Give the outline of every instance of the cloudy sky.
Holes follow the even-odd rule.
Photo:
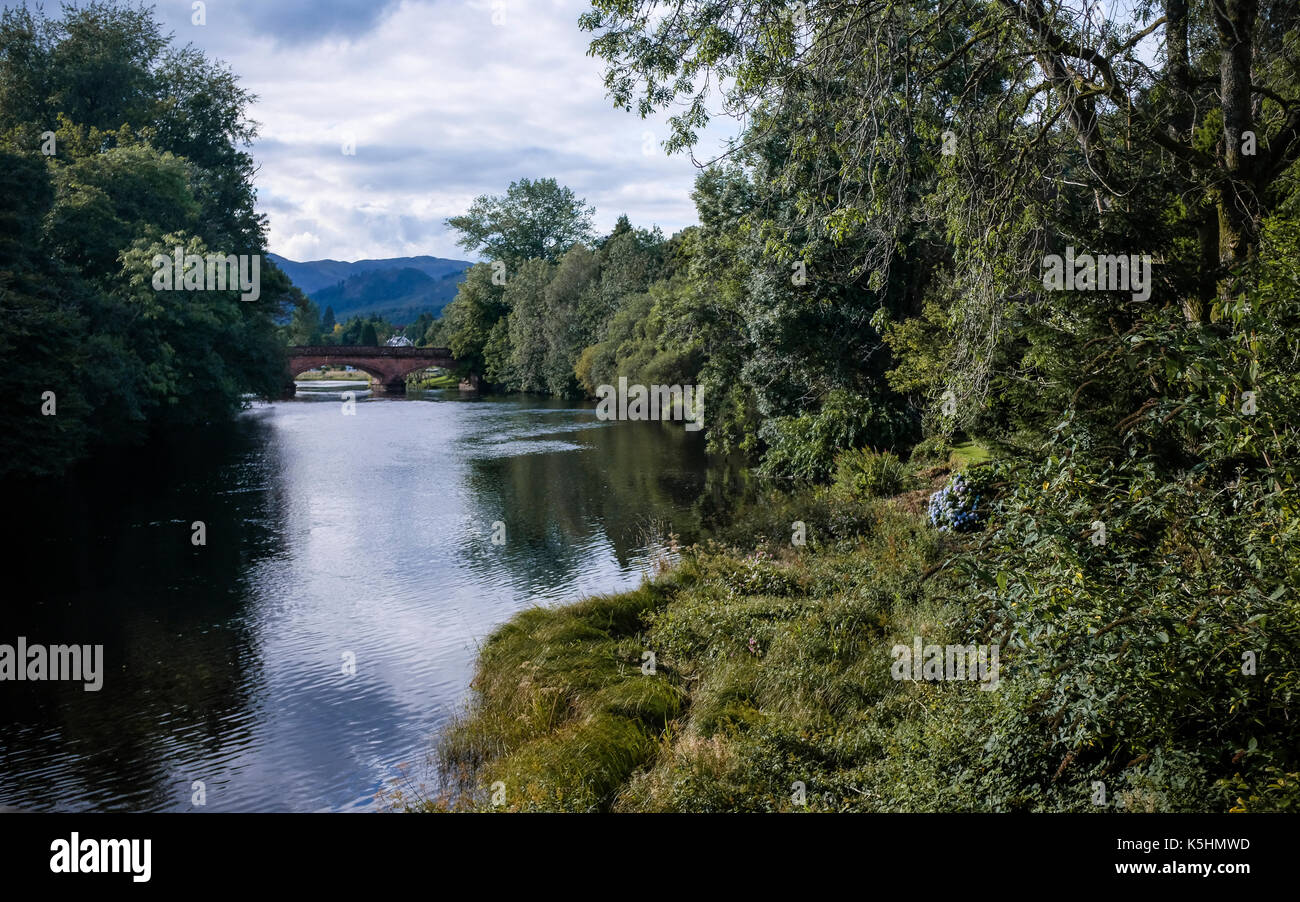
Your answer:
[[[513,179],[554,177],[596,206],[596,227],[606,232],[623,212],[638,226],[658,225],[667,235],[696,221],[689,194],[697,170],[688,156],[667,157],[659,145],[668,132],[663,124],[615,109],[603,93],[601,62],[586,55],[587,37],[577,26],[583,0],[207,0],[205,25],[193,25],[192,0],[155,0],[157,12],[180,44],[190,42],[229,64],[259,99],[250,114],[262,127],[252,151],[258,163],[259,206],[270,217],[270,249],[294,260],[355,259],[423,254],[468,259],[443,220],[464,211],[476,195],[502,193]],[[736,122],[719,118],[696,153],[701,161],[715,154],[736,130]],[[342,153],[347,140],[355,140],[355,156]]]

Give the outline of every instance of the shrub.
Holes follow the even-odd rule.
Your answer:
[[[909,458],[909,462],[916,467],[948,464],[950,458],[953,451],[953,446],[949,437],[941,434],[937,434],[928,437],[919,442],[912,448]]]
[[[912,440],[918,423],[905,410],[874,399],[837,390],[829,393],[818,413],[772,418],[760,429],[760,436],[768,446],[759,471],[761,475],[817,482],[825,482],[833,471],[836,455],[843,451],[868,444],[890,447]]]
[[[907,487],[909,474],[903,462],[890,452],[878,453],[870,449],[864,448],[845,452],[836,457],[834,486],[836,490],[851,497],[863,498],[886,497],[899,494]]]

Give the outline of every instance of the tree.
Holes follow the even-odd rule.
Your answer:
[[[89,406],[85,397],[88,350],[83,341],[89,327],[77,301],[88,289],[73,271],[40,250],[40,227],[55,196],[44,164],[37,158],[0,150],[0,262],[0,354],[13,385],[0,399],[0,475],[58,473],[68,461],[82,455],[91,437]],[[54,411],[52,416],[42,415],[43,408]]]
[[[425,310],[411,323],[405,326],[402,331],[403,335],[417,345],[423,345],[425,337],[434,321],[434,316]]]
[[[203,210],[206,236],[220,247],[243,243],[242,253],[264,245],[265,220],[255,212],[252,156],[243,148],[256,137],[257,127],[245,114],[255,97],[244,91],[233,73],[192,46],[172,47],[151,9],[108,2],[92,2],[80,7],[65,6],[60,19],[48,19],[42,10],[10,9],[0,15],[0,130],[21,133],[20,146],[36,147],[40,134],[62,120],[100,135],[103,142],[86,146],[84,152],[95,153],[113,145],[124,123],[149,130],[149,142],[159,150],[181,156],[200,169],[195,194]],[[59,134],[60,157],[70,136]]]
[[[301,295],[265,256],[265,221],[254,212],[251,157],[241,148],[256,132],[244,113],[250,100],[231,73],[192,48],[173,49],[150,8],[94,2],[64,9],[57,20],[22,7],[0,13],[0,149],[4,173],[23,181],[4,185],[4,234],[0,342],[7,363],[57,394],[57,413],[43,429],[29,421],[34,405],[0,413],[0,432],[24,442],[27,451],[5,456],[12,471],[54,473],[101,446],[140,442],[158,427],[204,423],[231,415],[249,394],[268,398],[280,390],[283,373],[282,315]],[[248,304],[235,291],[154,288],[154,256],[170,256],[177,246],[189,253],[260,256],[260,298]],[[56,380],[45,368],[54,358],[63,372]],[[38,273],[45,285],[36,291],[31,282]],[[55,132],[50,149],[45,132]]]
[[[546,392],[548,388],[546,377],[547,359],[554,353],[547,340],[547,325],[550,315],[546,303],[546,289],[553,275],[554,266],[543,260],[529,260],[521,264],[517,273],[507,283],[503,299],[511,311],[507,318],[508,328],[509,370],[512,378],[510,388],[530,392]]]
[[[119,252],[142,235],[176,231],[197,232],[200,220],[200,206],[197,201],[190,168],[184,160],[144,143],[120,144],[102,152],[78,157],[53,167],[52,176],[57,198],[47,220],[46,237],[56,255],[78,267],[86,277],[99,278],[117,271]],[[67,136],[72,129],[66,126],[59,131]]]
[[[322,317],[321,330],[325,335],[329,335],[333,333],[336,323],[335,314],[331,305],[327,305]]]
[[[302,303],[294,308],[289,328],[288,343],[293,346],[314,346],[322,343],[322,327],[317,306],[311,300],[304,298]]]
[[[990,386],[1018,384],[1057,408],[1080,385],[1077,352],[1104,331],[1131,327],[1143,309],[1116,296],[1045,295],[1041,276],[1044,255],[1099,243],[1164,261],[1155,303],[1179,303],[1190,321],[1213,319],[1228,297],[1237,271],[1256,251],[1260,221],[1290,196],[1300,144],[1300,86],[1294,77],[1299,57],[1294,4],[1245,0],[1201,5],[1165,0],[1161,12],[1139,3],[1128,15],[1106,21],[1090,5],[1038,0],[905,4],[827,0],[794,17],[783,0],[750,3],[679,0],[650,16],[651,3],[595,0],[581,24],[594,35],[590,51],[606,61],[606,85],[616,104],[646,114],[675,103],[685,106],[673,119],[669,149],[690,148],[708,117],[708,93],[722,84],[728,110],[750,113],[756,125],[737,146],[737,159],[772,140],[785,144],[770,174],[792,216],[762,216],[754,225],[765,233],[768,256],[803,257],[811,242],[824,244],[823,275],[889,293],[893,268],[912,262],[910,316],[928,295],[949,323],[948,353],[927,393],[952,389],[960,405],[955,422],[975,425],[995,398]],[[1083,318],[1080,325],[1062,331],[1063,318]]]
[[[554,178],[533,181],[525,178],[511,184],[503,196],[479,196],[466,214],[449,218],[446,223],[463,234],[458,244],[470,252],[480,251],[490,259],[506,263],[508,268],[530,259],[544,259],[554,263],[576,242],[590,240],[593,208],[577,197],[571,189],[559,186]]]
[[[542,326],[547,352],[543,367],[543,377],[547,391],[556,396],[572,396],[578,392],[574,368],[584,347],[596,340],[604,323],[597,326],[583,320],[584,299],[593,294],[599,278],[600,268],[598,255],[582,245],[574,245],[564,256],[545,290],[544,304],[546,315]]]
[[[509,309],[502,297],[505,288],[494,281],[492,268],[486,264],[476,264],[467,271],[465,280],[460,284],[456,297],[443,311],[436,329],[436,342],[443,342],[449,347],[462,368],[462,375],[471,371],[487,376],[485,349],[490,335],[499,320],[503,320]]]
[[[658,228],[648,230],[633,228],[625,214],[619,218],[613,231],[598,243],[599,283],[586,292],[580,304],[580,313],[583,328],[593,336],[599,336],[625,298],[646,291],[653,280],[659,276],[663,260],[664,239]]]
[[[362,346],[377,346],[379,342],[374,322],[367,321],[362,326],[358,340],[358,344]]]

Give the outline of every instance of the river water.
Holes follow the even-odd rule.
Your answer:
[[[418,772],[439,729],[467,698],[477,644],[517,610],[636,586],[671,532],[691,541],[735,489],[735,472],[709,465],[699,436],[675,424],[598,422],[593,409],[531,398],[473,398],[453,391],[358,399],[351,416],[335,394],[255,407],[230,426],[182,436],[79,471],[57,485],[22,486],[9,492],[3,536],[12,594],[4,602],[0,643],[103,645],[103,687],[90,693],[78,682],[0,682],[0,804],[31,810],[193,810],[200,787],[207,811],[367,811],[405,763]],[[198,520],[206,543],[195,545]]]

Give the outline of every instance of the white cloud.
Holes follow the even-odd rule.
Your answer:
[[[322,240],[316,235],[310,232],[302,232],[291,235],[284,240],[277,252],[282,256],[296,260],[303,260],[318,259]]]
[[[666,235],[696,221],[689,195],[697,170],[687,157],[642,152],[649,132],[656,144],[668,135],[664,121],[647,121],[614,108],[603,92],[601,62],[586,56],[588,38],[576,25],[587,4],[578,0],[506,0],[504,23],[494,26],[491,0],[360,5],[342,1],[294,15],[292,2],[272,19],[253,3],[208,3],[208,26],[190,27],[188,1],[172,0],[159,8],[181,42],[190,41],[229,64],[259,100],[250,113],[263,126],[254,153],[261,206],[270,218],[270,250],[298,260],[306,254],[343,259],[421,254],[466,258],[442,220],[463,211],[476,194],[502,192],[515,178],[555,177],[597,207],[597,228],[605,232],[623,212],[638,226],[660,225]],[[711,156],[735,127],[722,119],[707,135],[703,155]],[[350,135],[356,139],[356,156],[343,155],[341,145]]]

